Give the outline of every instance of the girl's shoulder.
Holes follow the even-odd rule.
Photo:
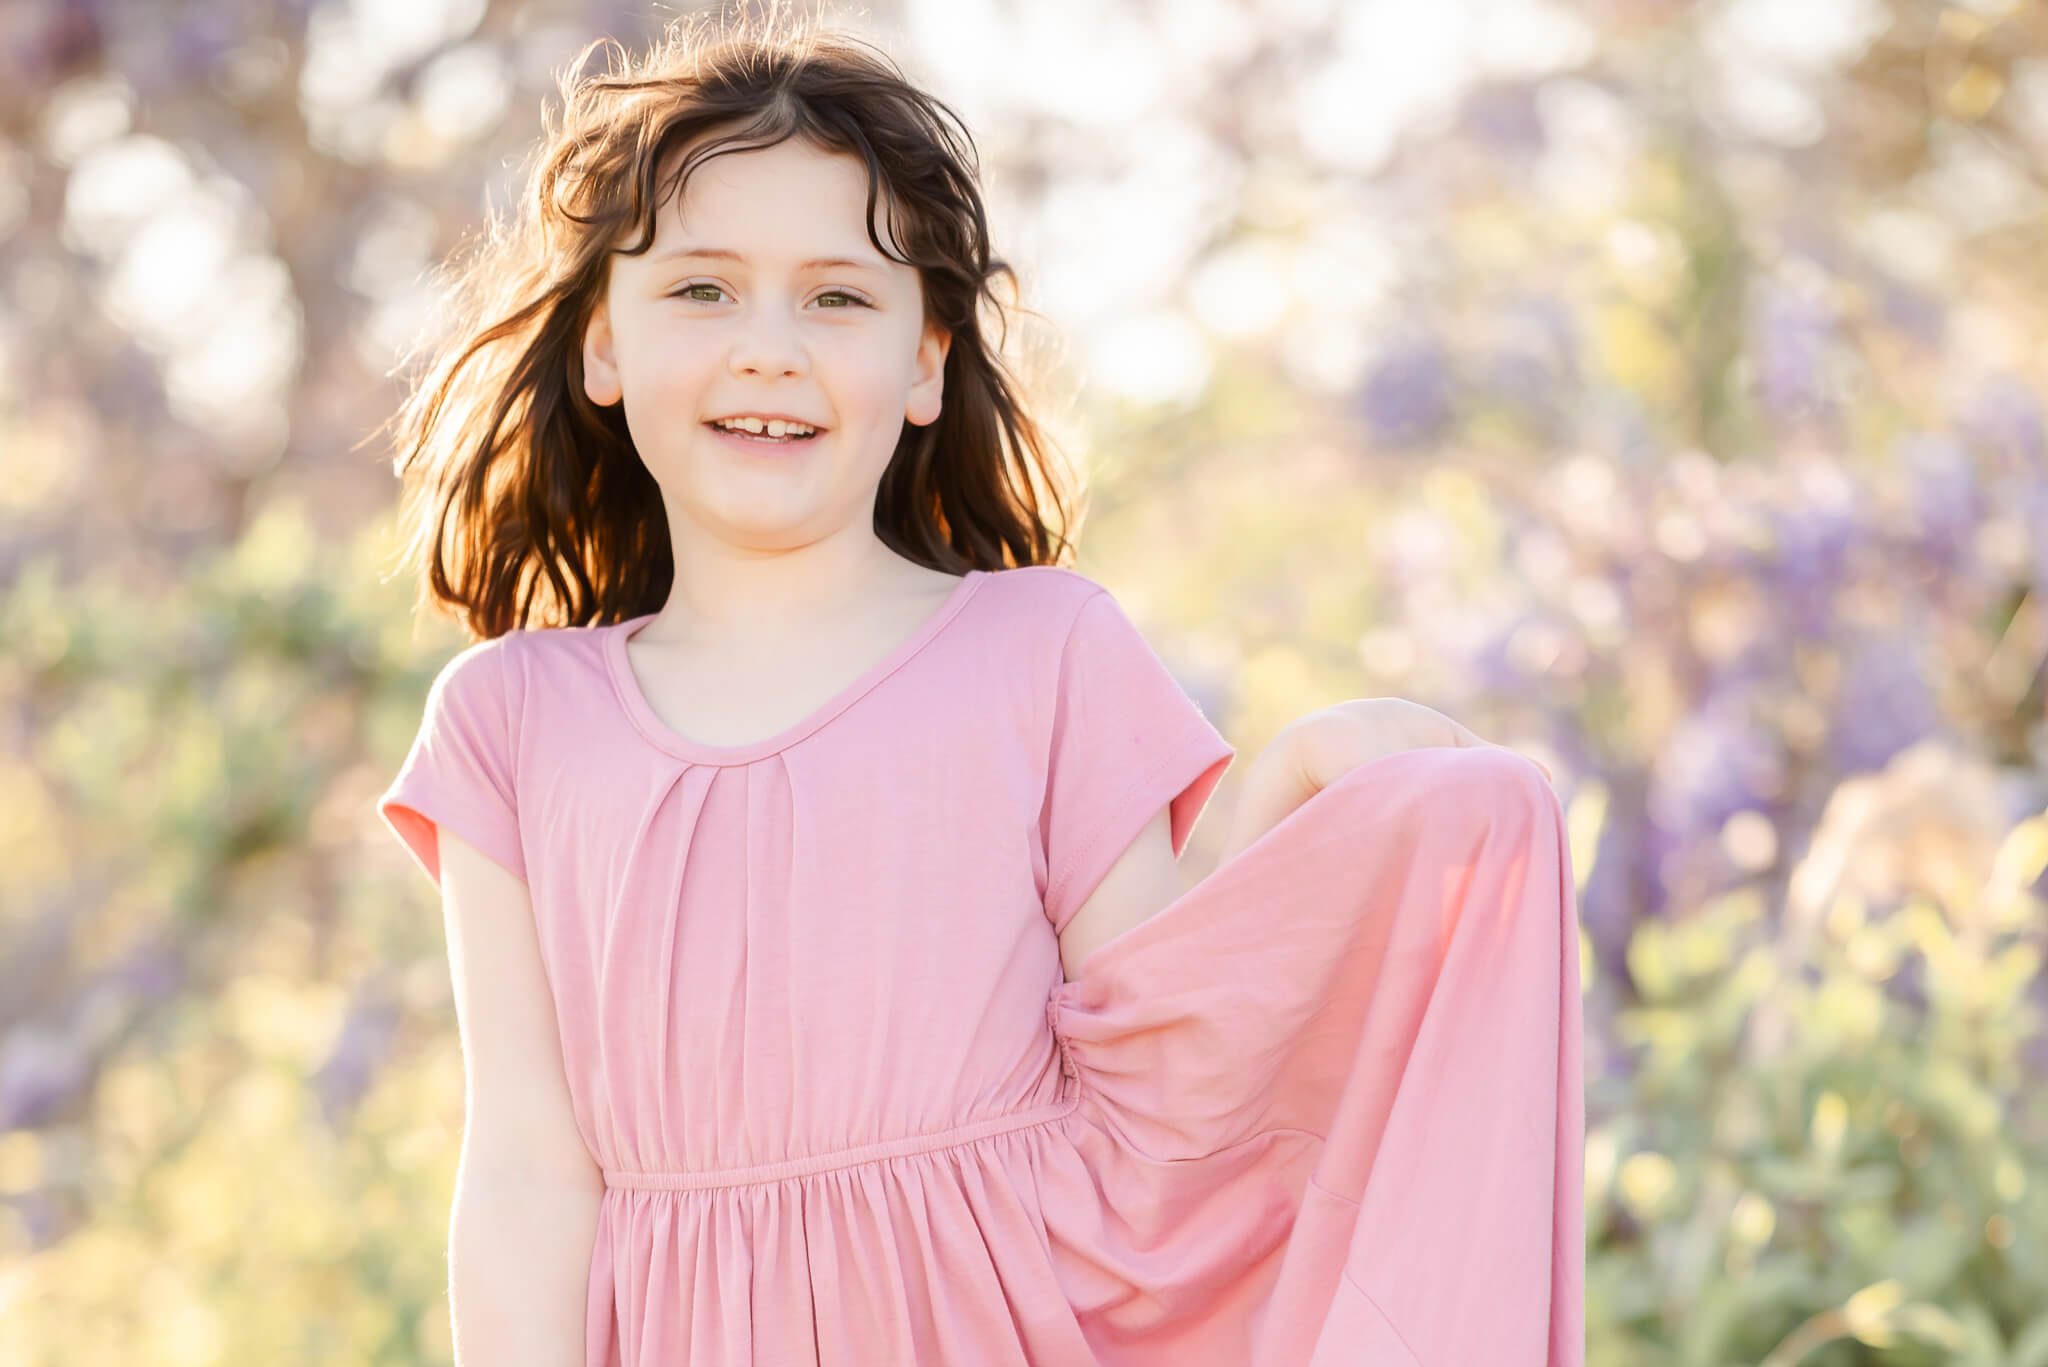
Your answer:
[[[507,636],[501,636],[477,639],[465,645],[444,660],[433,681],[432,687],[435,692],[465,692],[472,693],[498,689],[503,671]]]
[[[1053,565],[1029,565],[990,572],[981,590],[977,630],[987,632],[1011,651],[1024,648],[1039,656],[1055,658],[1066,652],[1076,634],[1084,633],[1095,617],[1121,617],[1121,609],[1109,610],[1116,600],[1102,584],[1074,569]]]
[[[516,703],[558,681],[566,682],[572,690],[602,675],[607,639],[619,627],[605,624],[584,624],[519,627],[469,645],[458,657],[471,670],[489,669],[499,677],[501,686]]]
[[[606,634],[619,629],[622,624],[590,623],[586,624],[530,626],[513,628],[496,637],[479,642],[470,649],[495,648],[511,660],[520,660],[531,654],[558,648],[567,650],[592,649],[600,647]]]
[[[1059,591],[1062,587],[1069,592],[1090,592],[1101,589],[1101,585],[1087,576],[1069,567],[1049,564],[1037,564],[1008,568],[994,572],[997,577],[1023,584],[1044,587],[1045,591]]]
[[[1021,609],[1056,615],[1077,611],[1081,605],[1096,595],[1109,592],[1104,586],[1078,571],[1058,565],[1029,565],[992,572],[991,578],[1001,583],[1010,602]]]

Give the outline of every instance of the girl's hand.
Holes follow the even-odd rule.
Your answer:
[[[1287,725],[1305,776],[1318,791],[1354,768],[1387,755],[1425,747],[1475,747],[1506,748],[1486,740],[1451,718],[1428,707],[1396,697],[1348,700],[1302,717]],[[1543,762],[1528,756],[1554,784],[1554,774]]]
[[[1218,863],[1234,856],[1320,790],[1361,765],[1390,754],[1432,746],[1495,746],[1450,718],[1426,707],[1396,697],[1349,700],[1304,716],[1284,726],[1245,774]],[[1549,766],[1531,758],[1550,781],[1555,781]]]

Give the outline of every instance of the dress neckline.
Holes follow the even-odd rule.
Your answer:
[[[775,734],[744,745],[711,745],[693,740],[672,729],[654,710],[634,673],[626,647],[629,636],[659,614],[653,611],[603,628],[601,641],[610,682],[626,714],[643,737],[664,752],[699,764],[715,766],[745,764],[785,750],[817,731],[913,657],[960,611],[989,573],[981,569],[968,570],[942,604],[913,632],[878,661],[805,718]]]

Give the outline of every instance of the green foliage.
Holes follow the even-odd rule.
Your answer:
[[[1644,921],[1634,929],[1626,959],[1639,1002],[1618,1012],[1614,1026],[1637,1066],[1632,1078],[1603,1078],[1589,1093],[1587,1189],[1589,1364],[1700,1366],[1883,1363],[2042,1367],[2048,1354],[2048,1097],[2020,1065],[2020,1047],[2043,1026],[2027,994],[2041,969],[2043,901],[2027,890],[2048,863],[2048,813],[2007,832],[1983,884],[1950,904],[1916,896],[1882,917],[1845,891],[1827,905],[1811,937],[1783,929],[1753,891],[1729,893],[1677,922]],[[1909,963],[1921,972],[1920,993],[1899,987]]]
[[[382,585],[383,529],[337,548],[320,541],[295,505],[279,501],[176,595],[140,601],[96,585],[62,605],[33,567],[0,600],[0,628],[31,646],[14,661],[50,711],[32,752],[7,764],[9,858],[2,907],[55,909],[72,924],[69,964],[44,976],[81,994],[70,1006],[46,992],[44,1034],[53,1076],[75,1063],[78,1084],[51,1114],[0,1136],[1,1360],[10,1364],[449,1363],[444,1248],[461,1124],[462,1074],[436,898],[413,866],[390,858],[369,806],[409,743],[435,662],[460,642],[416,652],[405,638],[409,586]],[[402,1019],[386,1050],[356,1043],[350,1019],[387,1001]]]

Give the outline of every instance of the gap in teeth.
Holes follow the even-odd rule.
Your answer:
[[[772,437],[790,436],[794,437],[814,435],[815,429],[798,424],[777,420],[764,421],[757,419],[746,418],[730,420],[718,420],[713,424],[724,430],[742,432],[754,435],[766,434]]]

